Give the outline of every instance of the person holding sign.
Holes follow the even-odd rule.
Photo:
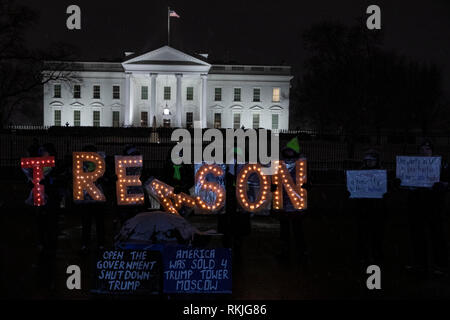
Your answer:
[[[104,216],[105,206],[104,185],[103,170],[101,176],[91,182],[95,188],[95,189],[87,187],[87,190],[82,189],[85,187],[80,186],[81,190],[78,195],[74,200],[77,207],[81,213],[82,217],[82,245],[81,249],[82,253],[87,253],[89,250],[91,242],[91,234],[92,220],[95,219],[97,242],[98,249],[103,249],[105,237]],[[80,163],[74,167],[74,179],[79,179],[75,176],[77,173],[76,169],[78,169],[82,175],[94,174],[97,170],[101,169],[99,164],[104,162],[103,157],[97,153],[97,148],[93,145],[87,145],[82,148],[83,152],[79,154],[74,153],[75,161],[78,155],[82,159],[74,164]],[[102,158],[98,163],[93,161],[94,154],[96,153],[98,158]],[[88,156],[84,157],[84,154],[89,154],[91,158]],[[73,184],[76,192],[75,186],[78,184]]]
[[[282,260],[289,259],[293,252],[293,247],[295,247],[297,256],[300,262],[305,262],[307,255],[306,244],[303,229],[304,212],[300,212],[292,204],[287,192],[284,192],[281,200],[283,203],[282,210],[271,208],[279,215],[280,227],[280,236],[282,244],[281,251],[278,257]],[[290,175],[295,183],[299,183],[296,176],[296,164],[297,160],[305,157],[300,154],[300,149],[298,137],[293,137],[281,151],[281,157]],[[308,182],[302,185],[301,188],[309,191],[311,187],[311,183],[309,179]],[[277,187],[274,183],[272,186],[272,191],[275,191]]]
[[[349,192],[349,196],[355,207],[356,213],[357,235],[357,252],[361,265],[366,267],[372,264],[381,265],[383,261],[383,236],[385,227],[386,215],[386,209],[385,196],[387,191],[386,170],[382,170],[381,166],[379,153],[373,149],[369,149],[364,153],[363,164],[360,170],[347,172],[347,187]],[[364,173],[364,177],[354,178],[349,173],[359,173]]]
[[[408,195],[408,204],[407,208],[413,257],[412,264],[406,268],[420,275],[425,276],[429,269],[428,263],[429,249],[428,241],[430,242],[433,256],[433,263],[432,268],[434,273],[440,275],[448,273],[448,255],[447,240],[444,229],[444,218],[445,192],[448,191],[448,164],[441,162],[440,171],[440,181],[436,182],[431,187],[410,187]],[[425,157],[433,157],[433,145],[430,140],[425,140],[419,147],[420,156]],[[402,184],[400,178],[398,183]],[[428,170],[426,167],[421,170]]]

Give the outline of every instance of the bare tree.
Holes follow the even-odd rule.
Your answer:
[[[36,22],[38,18],[36,13],[28,8],[17,4],[12,0],[0,0],[0,121],[1,125],[7,124],[11,118],[12,114],[27,102],[32,102],[36,104],[41,103],[38,99],[42,90],[42,85],[50,81],[56,80],[63,81],[71,81],[73,76],[70,70],[70,63],[63,62],[72,56],[73,49],[61,43],[57,44],[45,51],[39,50],[31,50],[26,47],[24,39],[24,32]],[[62,61],[57,63],[46,63],[47,60]]]

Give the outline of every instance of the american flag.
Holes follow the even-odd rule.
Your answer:
[[[180,17],[175,11],[171,10],[169,10],[169,16],[172,17],[180,18]]]

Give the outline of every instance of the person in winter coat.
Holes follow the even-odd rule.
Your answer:
[[[410,188],[408,196],[408,219],[410,231],[412,250],[412,264],[407,266],[407,269],[411,270],[421,275],[425,275],[428,271],[432,271],[435,275],[443,275],[448,274],[448,254],[447,237],[445,233],[444,221],[445,203],[445,195],[448,190],[449,183],[449,172],[448,164],[442,160],[441,165],[441,180],[433,185],[432,188]],[[429,140],[425,140],[419,147],[419,152],[421,156],[433,156],[433,143]],[[427,263],[431,259],[431,266]]]

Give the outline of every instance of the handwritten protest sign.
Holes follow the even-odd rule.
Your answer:
[[[387,191],[387,175],[386,170],[347,170],[347,190],[351,193],[350,198],[382,198]]]
[[[161,278],[161,254],[157,251],[131,250],[115,250],[113,251],[103,251],[100,255],[95,267],[95,289],[91,291],[96,293],[119,294],[158,294],[161,290],[160,286]]]
[[[207,249],[193,248],[182,246],[167,246],[164,250],[164,270],[163,274],[164,284],[164,293],[232,293],[232,283],[231,250],[224,248]]]
[[[401,186],[410,187],[432,187],[434,183],[439,182],[440,180],[441,157],[409,156],[397,156],[396,175],[401,181]]]

